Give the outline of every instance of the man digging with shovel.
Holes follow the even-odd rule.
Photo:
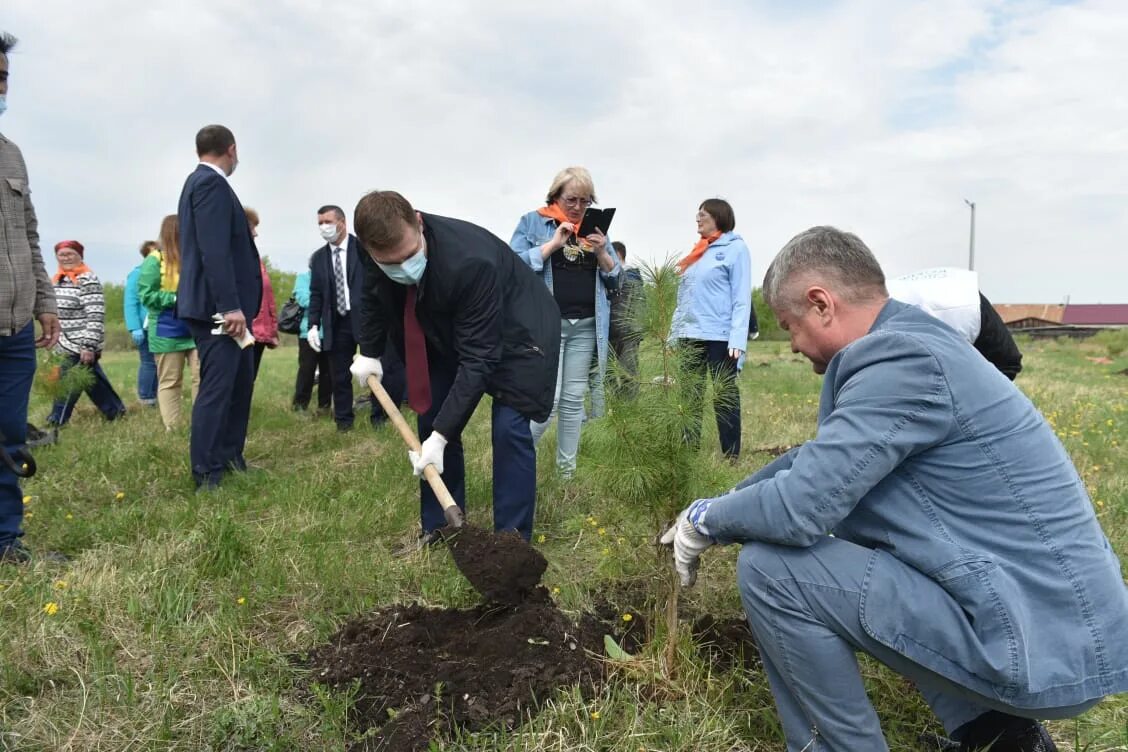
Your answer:
[[[360,353],[349,370],[366,389],[369,376],[382,377],[380,356],[389,337],[406,363],[409,405],[417,413],[421,450],[408,452],[416,477],[433,464],[460,509],[465,509],[464,459],[461,434],[484,393],[492,396],[493,500],[494,530],[515,530],[527,541],[531,539],[536,499],[536,460],[529,420],[546,420],[553,403],[557,375],[560,331],[559,310],[545,286],[503,241],[482,228],[460,220],[417,212],[404,197],[393,191],[373,191],[362,198],[355,209],[354,228],[365,252],[361,257],[365,276],[361,305]],[[421,481],[421,547],[436,542],[445,523],[443,510],[430,484]]]

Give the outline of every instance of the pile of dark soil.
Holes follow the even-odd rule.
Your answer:
[[[525,601],[536,589],[547,566],[545,557],[514,531],[491,532],[469,525],[458,528],[445,527],[441,533],[451,552],[457,567],[477,591],[489,602],[514,605]]]
[[[514,728],[536,711],[537,706],[559,688],[577,685],[589,692],[601,678],[602,664],[598,659],[606,626],[590,618],[575,624],[555,606],[540,587],[520,606],[483,605],[469,610],[433,609],[415,605],[389,607],[352,621],[310,655],[311,680],[341,690],[358,683],[352,719],[359,729],[374,729],[355,749],[409,751],[426,749],[430,739],[447,737],[457,728],[474,731],[492,727]]]

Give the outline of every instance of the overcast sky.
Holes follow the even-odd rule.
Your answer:
[[[172,2],[5,0],[0,26],[21,39],[10,58],[10,92],[0,131],[20,145],[27,160],[45,248],[72,236],[86,243],[88,262],[106,279],[120,281],[137,259],[139,241],[156,236],[162,215],[174,212],[184,177],[195,167],[194,134],[204,123],[224,123],[237,135],[241,165],[231,181],[242,201],[262,214],[260,250],[281,268],[298,270],[318,244],[315,211],[323,203],[339,203],[349,214],[365,190],[398,189],[421,210],[473,220],[508,240],[520,214],[540,206],[555,171],[575,163],[591,169],[601,205],[619,208],[610,236],[625,242],[634,262],[684,254],[696,241],[694,215],[703,198],[728,198],[752,253],[755,280],[789,237],[814,224],[833,224],[861,235],[891,276],[930,266],[967,266],[970,200],[977,203],[976,264],[985,293],[1000,302],[1128,302],[1128,1],[968,0],[605,2],[259,0]]]

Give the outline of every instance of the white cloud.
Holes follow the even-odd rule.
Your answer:
[[[627,243],[635,260],[685,252],[694,242],[693,215],[700,200],[718,194],[732,201],[759,274],[788,237],[812,224],[832,223],[859,232],[892,275],[927,266],[967,262],[968,197],[978,203],[977,262],[985,292],[997,301],[1124,301],[1128,267],[1125,169],[1128,109],[1121,79],[1127,67],[1128,7],[1114,0],[1057,5],[1037,1],[755,3],[589,2],[549,5],[501,1],[488,3],[198,2],[189,7],[169,2],[7,0],[4,25],[22,39],[13,57],[9,110],[0,125],[23,148],[29,164],[45,242],[78,236],[94,248],[92,263],[110,278],[124,276],[139,241],[155,235],[161,216],[174,211],[182,180],[194,164],[192,136],[206,122],[223,122],[236,131],[242,162],[233,182],[242,199],[263,215],[261,248],[281,266],[297,269],[317,244],[314,210],[323,203],[353,204],[368,188],[398,188],[422,209],[475,220],[507,239],[520,214],[538,205],[554,172],[571,163],[590,167],[603,203],[620,208],[612,234]],[[99,245],[120,257],[99,260]]]

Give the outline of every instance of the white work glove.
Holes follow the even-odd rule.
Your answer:
[[[409,450],[408,454],[413,467],[414,476],[421,476],[426,465],[434,465],[437,471],[441,474],[444,468],[443,459],[446,446],[448,442],[446,438],[436,431],[432,431],[426,440],[422,443],[420,452]]]
[[[370,375],[375,376],[377,380],[382,382],[383,369],[380,359],[363,356],[358,354],[354,358],[353,362],[350,366],[350,371],[360,386],[366,389],[368,388],[367,379]]]
[[[311,348],[316,352],[320,353],[322,349],[322,345],[318,326],[311,326],[308,330],[306,339]]]
[[[701,554],[718,541],[710,537],[704,529],[704,516],[713,499],[702,499],[696,501],[680,513],[676,521],[663,535],[660,540],[661,544],[673,546],[675,568],[680,577],[682,586],[688,588],[695,584]]]

